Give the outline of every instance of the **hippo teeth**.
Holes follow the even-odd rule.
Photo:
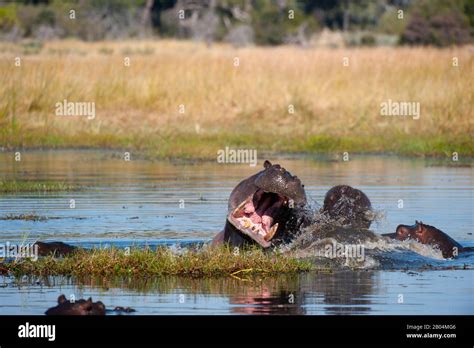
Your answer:
[[[242,218],[242,226],[245,228],[253,227],[252,224],[251,220],[247,218]]]
[[[249,218],[244,216],[239,218],[233,216],[230,220],[236,227],[246,234],[259,240],[263,240],[266,244],[273,238],[278,228],[279,224],[275,223],[269,230],[261,223],[255,223]]]
[[[278,223],[275,223],[271,228],[269,232],[264,236],[264,240],[268,241],[272,239],[276,232],[278,228]]]
[[[241,205],[240,203],[234,211],[234,214],[237,218],[237,216],[242,216],[244,214],[244,210],[246,205],[248,202],[248,200],[246,200],[241,203]]]
[[[272,246],[270,242],[275,235],[278,229],[278,223],[273,224],[281,209],[288,204],[290,198],[274,193],[263,192],[265,190],[259,190],[236,206],[228,215],[228,221],[242,233],[248,236],[265,248]]]
[[[262,224],[253,223],[251,219],[244,217],[240,219],[240,226],[245,229],[250,229],[254,234],[259,235],[263,237],[265,241],[269,241],[272,239],[276,232],[278,228],[278,223],[275,223],[267,232],[266,230]]]

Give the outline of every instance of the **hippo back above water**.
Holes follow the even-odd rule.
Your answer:
[[[45,313],[47,315],[71,315],[75,316],[94,315],[105,315],[106,311],[105,305],[101,301],[93,302],[91,298],[87,299],[89,300],[80,299],[72,302],[66,299],[65,295],[60,295],[58,298],[58,302],[57,306],[48,309]]]
[[[322,213],[332,220],[342,226],[357,228],[369,228],[373,218],[372,208],[370,200],[362,191],[347,185],[339,185],[333,187],[326,193],[322,210]]]

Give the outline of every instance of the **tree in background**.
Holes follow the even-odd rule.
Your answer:
[[[226,41],[238,46],[251,44],[266,45],[293,44],[308,45],[312,37],[324,28],[343,33],[346,44],[383,44],[382,36],[390,37],[386,44],[400,43],[442,46],[472,42],[474,21],[474,0],[264,0],[30,0],[0,1],[0,37],[7,41],[30,37],[40,40],[73,37],[85,40],[140,38],[153,36],[200,40],[210,44],[215,41]],[[72,21],[67,14],[73,8],[77,17]],[[398,19],[397,13],[401,8],[404,12],[404,20]]]
[[[436,0],[421,0],[413,3],[410,9],[411,14],[407,25],[401,36],[401,43],[416,45],[427,45],[444,46],[468,43],[472,41],[473,21],[473,0],[454,0],[450,1]]]

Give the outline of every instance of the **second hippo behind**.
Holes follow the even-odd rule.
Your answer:
[[[224,230],[217,235],[213,241],[214,245],[226,242],[233,246],[241,246],[255,242],[267,249],[271,244],[272,239],[284,240],[288,238],[289,226],[297,209],[306,206],[307,201],[305,191],[300,179],[293,175],[278,164],[272,165],[269,161],[265,161],[263,170],[240,182],[231,193],[228,204],[228,213]]]
[[[362,191],[347,185],[339,185],[331,188],[326,194],[323,207],[322,212],[328,216],[331,220],[336,221],[343,226],[346,226],[356,228],[369,228],[374,217],[370,200]]]

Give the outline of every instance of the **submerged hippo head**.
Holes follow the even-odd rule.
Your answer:
[[[299,179],[291,174],[278,164],[272,165],[269,161],[265,161],[264,166],[264,170],[244,180],[237,185],[232,192],[229,199],[229,209],[227,220],[231,225],[241,233],[247,236],[265,248],[271,245],[270,241],[281,227],[279,221],[290,209],[306,205],[306,196],[303,185]],[[226,228],[226,235],[225,240],[230,242],[232,237],[227,234],[234,233]]]
[[[42,242],[38,241],[34,244],[38,247],[38,255],[41,256],[53,255],[58,256],[66,256],[71,254],[77,251],[78,249],[77,247],[60,242]]]
[[[371,203],[368,197],[363,192],[348,185],[339,185],[330,189],[326,194],[322,211],[332,219],[337,220],[344,225],[348,225],[352,227],[361,228],[369,228],[372,220],[372,215]]]
[[[420,221],[415,221],[415,225],[399,225],[396,229],[396,233],[384,234],[385,236],[402,241],[407,240],[415,240],[422,244],[426,244],[438,247],[445,258],[456,256],[456,252],[463,250],[462,246],[446,234],[433,226],[427,225]]]
[[[66,299],[65,295],[60,295],[58,298],[58,305],[54,307],[48,309],[45,313],[47,315],[105,315],[106,309],[104,304],[100,301],[96,302],[92,302],[91,297],[87,300],[82,299],[72,302]]]

